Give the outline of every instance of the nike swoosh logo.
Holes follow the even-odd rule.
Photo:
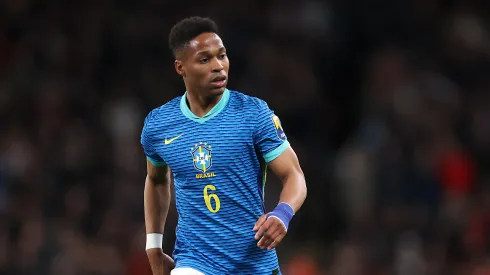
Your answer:
[[[177,136],[169,140],[167,140],[166,137],[164,141],[165,145],[167,145],[171,143],[183,135],[181,134]]]

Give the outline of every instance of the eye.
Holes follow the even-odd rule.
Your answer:
[[[208,62],[210,60],[207,58],[201,58],[200,61],[201,64],[204,64]]]
[[[226,56],[226,54],[220,54],[219,57],[219,59],[224,59]]]

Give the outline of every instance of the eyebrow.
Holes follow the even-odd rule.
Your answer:
[[[208,50],[202,50],[204,51],[200,51],[195,54],[197,55],[208,54],[211,52]],[[225,48],[224,45],[222,48],[221,46],[218,50],[218,51],[222,51],[226,49]]]

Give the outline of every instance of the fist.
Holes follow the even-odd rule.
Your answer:
[[[271,216],[268,219],[266,213],[259,218],[254,227],[253,230],[257,232],[254,239],[259,240],[257,246],[262,249],[264,249],[267,247],[268,250],[275,248],[282,240],[286,234],[287,230],[284,224],[277,217]]]
[[[154,275],[169,275],[171,270],[175,267],[175,263],[171,257],[163,253],[162,249],[158,248],[155,248],[147,250],[147,254],[152,271]]]

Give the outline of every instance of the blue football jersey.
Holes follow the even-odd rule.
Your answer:
[[[178,222],[175,247],[173,255],[177,267],[191,267],[205,274],[244,274],[263,275],[280,274],[279,266],[275,250],[260,250],[254,237],[253,226],[265,211],[263,199],[267,163],[275,159],[287,149],[289,145],[279,119],[264,101],[235,91],[226,90],[218,104],[204,117],[198,117],[191,112],[186,102],[186,94],[173,100],[162,106],[151,111],[146,118],[141,137],[141,142],[148,160],[157,166],[169,165],[174,177]]]

